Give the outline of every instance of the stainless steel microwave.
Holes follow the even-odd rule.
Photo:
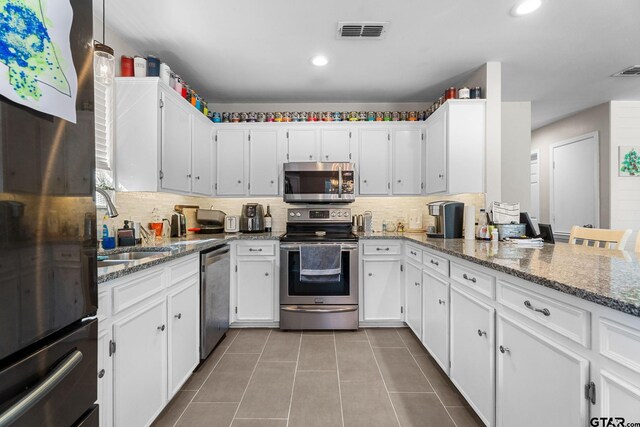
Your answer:
[[[355,190],[354,169],[352,163],[331,163],[309,162],[292,162],[284,164],[284,184],[283,201],[290,203],[349,203],[355,201]]]

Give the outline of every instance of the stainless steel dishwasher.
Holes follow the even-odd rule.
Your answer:
[[[201,281],[200,298],[201,304],[200,317],[200,356],[202,360],[206,358],[222,338],[229,327],[230,281],[230,255],[229,244],[224,244],[201,253]]]

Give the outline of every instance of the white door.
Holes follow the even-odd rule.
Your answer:
[[[249,194],[257,196],[277,196],[279,187],[278,182],[279,170],[279,166],[277,154],[277,146],[278,134],[277,130],[251,130],[249,134],[249,157],[250,161],[249,176]]]
[[[246,195],[245,174],[245,151],[244,147],[245,141],[245,131],[241,130],[218,130],[216,137],[216,142],[217,146],[216,155],[217,174],[216,183],[216,194],[221,196]]]
[[[405,320],[407,324],[413,331],[417,337],[422,337],[422,272],[421,268],[417,267],[410,263],[406,263],[405,280],[405,291],[406,307]]]
[[[351,136],[351,130],[347,129],[321,129],[321,156],[320,161],[325,162],[351,162],[351,150],[350,146]]]
[[[364,279],[363,283],[364,303],[364,311],[363,316],[364,320],[402,320],[403,312],[401,260],[363,260],[363,269]]]
[[[495,361],[494,308],[461,290],[455,284],[451,286],[450,298],[450,359],[451,363],[450,372],[450,378],[459,389],[485,423],[490,426],[494,425],[495,399]]]
[[[422,280],[423,286],[423,342],[433,357],[445,372],[449,373],[449,283],[434,276],[424,271]]]
[[[418,129],[412,129],[408,130],[393,130],[392,135],[393,159],[393,177],[392,182],[393,194],[406,195],[420,195],[422,190],[422,130]]]
[[[275,321],[275,308],[274,303],[275,293],[275,260],[270,259],[237,260],[237,294],[236,319],[239,321]]]
[[[193,283],[168,295],[167,299],[168,319],[168,361],[169,371],[168,398],[171,399],[178,391],[182,384],[191,374],[199,362],[199,323],[200,319],[199,306],[199,280],[194,278]]]
[[[389,194],[390,187],[389,176],[389,145],[390,135],[388,129],[364,129],[359,131],[359,193],[362,195],[384,195]]]
[[[556,344],[544,336],[505,316],[498,315],[496,344],[499,350],[496,356],[497,381],[497,410],[496,425],[500,427],[518,426],[522,427],[547,425],[568,426],[586,426],[589,412],[588,401],[585,397],[585,386],[588,382],[589,362],[580,356]]]
[[[599,227],[599,175],[598,132],[589,134],[555,144],[551,148],[551,167],[550,218],[555,233],[564,234],[569,234],[573,225],[581,226],[590,225],[595,228]]]
[[[317,138],[317,131],[314,129],[290,129],[287,131],[288,139],[288,162],[318,162],[317,146],[316,142]]]
[[[162,171],[161,188],[168,190],[186,192],[191,191],[191,143],[192,139],[191,128],[191,117],[188,111],[174,98],[161,93],[162,106],[161,111],[161,167]],[[139,159],[139,161],[153,161],[153,159]]]
[[[98,379],[97,402],[99,406],[99,416],[100,420],[99,425],[108,427],[112,425],[111,421],[113,408],[112,407],[112,401],[113,397],[111,389],[113,382],[113,370],[112,359],[109,353],[109,345],[112,336],[109,328],[98,332],[97,375]]]
[[[167,359],[166,346],[167,340],[166,303],[163,299],[137,312],[133,315],[114,323],[113,328],[113,338],[116,344],[116,350],[114,354],[114,426],[144,426],[150,424],[151,420],[157,416],[165,404],[167,395]]]
[[[441,114],[433,118],[427,125],[425,130],[426,140],[426,179],[425,186],[427,194],[443,192],[447,191],[447,116],[447,112],[443,111]]]
[[[539,223],[540,215],[540,194],[539,171],[539,150],[535,150],[535,151],[531,153],[530,162],[530,183],[531,189],[530,194],[531,200],[530,207],[531,205],[530,218],[535,221]]]
[[[213,136],[213,125],[207,120],[203,119],[201,120],[197,118],[193,120],[192,169],[191,175],[192,184],[191,191],[198,194],[211,196],[213,193],[213,155],[214,151]]]

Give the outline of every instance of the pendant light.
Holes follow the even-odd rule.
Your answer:
[[[115,67],[114,50],[105,43],[106,14],[105,9],[105,0],[103,0],[102,27],[103,32],[102,43],[94,40],[94,76],[97,81],[106,85],[111,85],[112,82],[115,76]]]

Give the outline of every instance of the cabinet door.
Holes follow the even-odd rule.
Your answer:
[[[318,162],[317,145],[317,131],[314,129],[291,129],[287,131],[288,139],[288,162]]]
[[[191,192],[209,196],[213,194],[213,156],[214,148],[212,135],[213,131],[212,125],[208,120],[195,118],[193,122],[192,162],[191,183]]]
[[[363,195],[384,195],[388,194],[390,189],[389,176],[389,131],[386,129],[367,129],[359,131],[359,193]]]
[[[446,126],[447,120],[447,112],[443,111],[440,115],[433,117],[432,121],[428,122],[425,130],[426,136],[426,193],[429,194],[447,191],[447,130]]]
[[[134,314],[113,324],[113,337],[117,346],[114,355],[114,426],[142,426],[150,424],[151,420],[159,414],[166,401],[167,375],[166,332],[166,303],[164,299],[141,309]]]
[[[363,268],[364,320],[402,320],[403,309],[401,265],[401,260],[363,260]]]
[[[418,129],[410,129],[408,130],[394,130],[392,134],[393,158],[393,175],[392,186],[394,194],[405,195],[417,195],[421,194],[422,188],[422,130]]]
[[[199,283],[197,278],[188,286],[168,295],[168,363],[169,369],[168,400],[172,398],[184,382],[191,374],[199,362]]]
[[[93,170],[86,167],[87,164],[93,164],[95,152],[92,145],[87,143],[87,141],[94,141],[94,114],[91,112],[79,112],[77,118],[77,124],[74,126],[66,126],[64,143],[65,149],[66,194],[71,195],[92,195]]]
[[[586,359],[556,344],[544,336],[500,314],[497,321],[497,345],[500,351],[497,355],[497,426],[538,426],[542,425],[575,426],[587,426],[588,408],[588,401],[585,397],[585,386],[588,382],[589,364]]]
[[[239,321],[275,321],[275,283],[274,279],[275,271],[275,259],[251,259],[249,260],[238,260],[237,265],[238,269],[237,274],[237,309],[236,319]]]
[[[227,196],[236,195],[246,195],[246,187],[244,183],[245,166],[244,168],[245,156],[245,131],[241,130],[219,130],[216,136],[217,152],[216,150],[217,178],[216,191],[217,195]]]
[[[434,276],[426,272],[423,272],[423,309],[424,313],[423,320],[423,342],[441,368],[448,374],[449,368],[449,283]]]
[[[405,318],[408,325],[413,331],[417,337],[422,337],[422,331],[422,272],[421,268],[417,267],[410,263],[406,263],[405,280],[405,289],[406,309]]]
[[[627,421],[636,420],[640,420],[640,390],[639,383],[633,378],[623,376],[621,377],[611,372],[604,370],[600,370],[599,375],[599,381],[595,380],[597,387],[597,402],[595,407],[599,409],[597,417],[624,417]],[[597,415],[591,413],[592,417]]]
[[[249,181],[250,183],[249,194],[258,196],[273,195],[278,195],[278,187],[279,166],[277,152],[278,132],[275,130],[251,130],[249,136],[249,152],[250,164],[249,171],[250,177]]]
[[[190,192],[191,188],[191,143],[192,139],[191,130],[191,116],[184,106],[179,104],[179,100],[161,93],[162,106],[161,111],[161,169],[162,173],[161,188],[167,190],[183,192]],[[139,161],[153,161],[153,159],[139,159]]]
[[[494,425],[495,395],[495,363],[494,308],[483,303],[476,298],[458,289],[454,284],[451,288],[451,298],[450,309],[451,313],[450,342],[450,358],[451,362],[450,377],[487,426]]]
[[[99,409],[100,426],[107,427],[113,425],[111,420],[113,408],[112,404],[113,397],[112,392],[113,376],[112,359],[109,353],[109,346],[112,336],[109,328],[98,332],[97,374],[98,380],[97,400],[100,410]]]
[[[321,129],[321,156],[320,161],[325,162],[351,162],[351,151],[350,147],[351,135],[351,130],[347,129]]]

